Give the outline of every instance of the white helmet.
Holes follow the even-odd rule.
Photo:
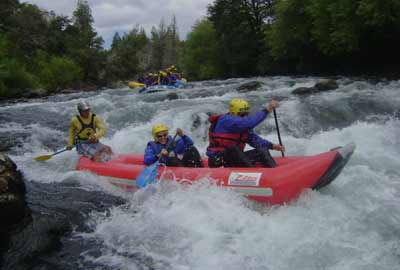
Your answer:
[[[88,102],[86,101],[82,101],[77,104],[77,108],[79,112],[87,110],[90,110],[91,108]]]

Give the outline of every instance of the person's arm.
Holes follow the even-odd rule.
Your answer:
[[[249,145],[255,148],[272,149],[274,144],[267,140],[261,137],[254,132],[254,130],[251,130],[249,133],[249,138],[247,142]]]
[[[243,117],[239,117],[228,114],[224,117],[221,119],[224,121],[230,121],[224,125],[225,128],[227,132],[238,133],[240,133],[246,131],[255,127],[265,119],[267,115],[273,111],[273,110],[279,106],[279,103],[275,100],[271,100],[270,102],[266,104],[263,110],[257,113],[247,116]]]
[[[74,143],[75,139],[75,137],[77,129],[77,125],[78,119],[75,117],[73,117],[70,123],[69,130],[69,134],[67,147],[72,147]]]
[[[179,139],[178,139],[176,143],[175,152],[178,154],[183,154],[185,151],[187,149],[194,145],[193,141],[189,136],[185,135],[184,135]]]
[[[268,111],[264,110],[263,110],[259,112],[245,117],[241,117],[235,116],[229,114],[219,120],[224,122],[221,123],[225,128],[227,132],[238,133],[240,133],[246,131],[255,127],[265,119],[268,114]],[[223,123],[226,122],[228,123]]]
[[[192,139],[188,136],[187,135],[183,135],[181,138],[184,143],[185,147],[187,148],[194,145],[194,143]]]
[[[150,165],[157,161],[157,159],[158,159],[156,155],[157,155],[154,151],[150,144],[148,144],[145,150],[144,159],[145,166],[146,165]]]
[[[95,136],[97,140],[104,136],[106,129],[105,125],[103,121],[100,117],[96,115],[95,119],[94,120],[94,126],[96,130],[95,132]]]

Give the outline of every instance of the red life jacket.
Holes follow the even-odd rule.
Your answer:
[[[220,152],[224,151],[226,148],[234,146],[239,146],[241,150],[244,150],[247,141],[249,137],[249,131],[241,133],[236,134],[228,133],[215,133],[214,131],[217,124],[218,120],[222,115],[213,115],[208,119],[211,124],[209,131],[209,145],[207,149],[211,151]]]

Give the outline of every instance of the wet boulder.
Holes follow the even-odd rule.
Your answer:
[[[324,91],[334,90],[338,88],[338,83],[333,79],[327,79],[329,80],[324,80],[317,83],[316,83],[314,87],[319,91],[321,92]]]
[[[177,93],[168,93],[168,95],[166,97],[167,100],[174,100],[179,99],[179,97]]]
[[[299,87],[295,89],[292,92],[292,94],[299,95],[303,95],[315,93],[318,91],[313,87]]]
[[[333,90],[338,88],[338,84],[337,84],[336,80],[330,79],[326,80],[324,80],[316,83],[313,87],[299,87],[292,91],[292,94],[299,95],[304,95],[317,93],[326,91]]]
[[[0,231],[4,231],[16,224],[20,222],[25,216],[27,212],[27,207],[25,203],[25,195],[26,191],[25,186],[22,175],[17,169],[16,164],[5,154],[0,152]]]
[[[248,82],[241,85],[236,89],[239,92],[247,92],[256,90],[262,86],[262,82],[256,81],[250,81],[252,82]]]

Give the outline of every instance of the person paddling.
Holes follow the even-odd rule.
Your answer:
[[[80,155],[84,155],[97,162],[102,161],[108,161],[113,153],[111,147],[110,147],[99,142],[99,139],[105,135],[106,128],[102,119],[91,111],[91,107],[87,101],[82,101],[78,103],[77,107],[79,114],[73,117],[70,122],[68,143],[66,148],[71,151],[76,144],[77,151]]]
[[[257,162],[261,162],[264,167],[275,167],[276,163],[269,153],[271,149],[278,151],[285,151],[285,147],[281,145],[272,143],[256,134],[253,129],[265,119],[269,113],[279,106],[278,102],[274,100],[270,102],[260,111],[254,114],[250,115],[250,105],[245,99],[232,99],[229,108],[229,113],[220,115],[214,115],[209,118],[211,125],[209,129],[209,145],[206,153],[209,158],[208,162],[210,167],[255,167]],[[244,153],[246,143],[255,148]]]
[[[177,135],[181,138],[177,140],[168,135],[169,130],[167,126],[163,124],[155,124],[152,129],[153,141],[148,142],[144,155],[144,162],[146,165],[150,165],[154,163],[158,160],[167,166],[182,167],[204,167],[200,155],[191,138],[185,134],[181,128],[177,128]]]

